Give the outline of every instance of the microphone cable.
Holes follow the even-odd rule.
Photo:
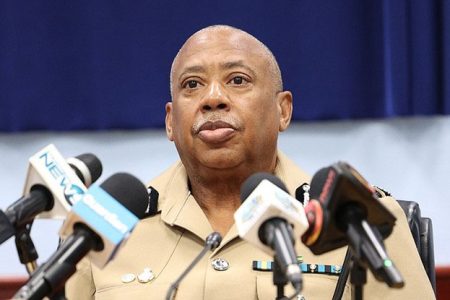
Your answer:
[[[176,294],[176,292],[180,283],[184,278],[194,267],[203,257],[209,250],[213,250],[217,248],[220,244],[222,240],[221,235],[217,232],[213,232],[207,236],[204,247],[200,253],[195,258],[191,263],[177,279],[177,280],[172,283],[166,295],[166,300],[171,300]]]

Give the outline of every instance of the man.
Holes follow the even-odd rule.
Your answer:
[[[166,131],[169,139],[174,142],[181,160],[149,184],[159,191],[158,213],[140,222],[125,246],[114,260],[102,270],[90,265],[88,259],[82,262],[77,273],[68,283],[66,292],[69,299],[164,299],[169,286],[182,272],[202,249],[207,235],[214,231],[220,232],[224,238],[220,246],[203,258],[181,284],[176,294],[176,299],[275,299],[276,290],[272,282],[272,273],[264,265],[273,258],[238,238],[232,215],[240,205],[240,188],[244,180],[256,172],[262,171],[274,173],[283,180],[292,194],[301,183],[309,181],[309,177],[277,149],[278,133],[285,130],[290,123],[292,110],[292,94],[283,90],[279,67],[271,52],[257,39],[245,32],[228,26],[212,26],[199,31],[188,39],[174,59],[171,72],[171,87],[172,101],[166,104]],[[386,197],[382,201],[395,213],[398,220],[394,231],[386,242],[389,253],[404,277],[406,284],[402,290],[389,289],[385,284],[377,282],[370,275],[364,292],[368,299],[433,299],[434,295],[421,263],[401,209],[392,198]],[[331,266],[342,265],[346,249],[341,249],[319,256],[314,255],[297,240],[296,249],[311,272],[304,274],[303,296],[307,299],[331,299],[338,277],[338,273],[314,272],[316,264]],[[342,299],[351,299],[351,288],[348,282]],[[287,288],[286,296],[293,292]]]

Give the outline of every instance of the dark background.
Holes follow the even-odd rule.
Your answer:
[[[164,123],[164,105],[169,99],[169,72],[172,60],[187,37],[203,27],[214,24],[228,24],[245,30],[257,37],[273,51],[278,60],[283,73],[285,88],[293,91],[295,103],[294,119],[302,121],[340,119],[380,118],[401,116],[450,114],[450,1],[395,0],[365,1],[358,0],[322,1],[287,0],[271,1],[26,1],[0,0],[0,131],[12,132],[34,130],[88,130],[126,129],[162,127]]]

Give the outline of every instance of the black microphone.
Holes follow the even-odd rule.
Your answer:
[[[221,236],[218,232],[214,232],[209,234],[206,239],[204,248],[202,250],[186,269],[183,272],[177,279],[177,280],[172,283],[166,295],[166,300],[171,300],[175,295],[177,290],[180,283],[185,277],[208,251],[216,249],[220,244],[222,240]]]
[[[310,200],[305,210],[310,226],[302,236],[303,243],[315,254],[320,254],[348,245],[353,249],[353,254],[364,260],[378,281],[385,281],[390,287],[402,287],[404,283],[402,277],[388,256],[383,245],[379,240],[385,238],[391,234],[396,218],[380,201],[376,195],[374,188],[352,167],[348,163],[339,162],[331,166],[320,170],[312,178],[310,190]]]
[[[134,176],[124,173],[118,173],[108,178],[99,188],[95,186],[89,190],[85,197],[74,205],[62,229],[65,233],[70,225],[71,232],[52,256],[32,274],[29,280],[16,294],[14,299],[41,299],[46,296],[52,296],[63,288],[64,284],[76,271],[76,264],[93,249],[94,252],[91,257],[94,264],[100,262],[101,267],[111,260],[118,250],[122,246],[139,219],[144,218],[148,196],[145,186]]]
[[[73,184],[69,186],[65,184],[75,177],[79,180],[87,187],[98,179],[102,172],[102,165],[100,161],[94,154],[86,153],[59,163],[59,169],[57,164],[51,164],[46,167],[43,165],[30,165],[26,184],[29,188],[29,193],[19,199],[9,206],[4,212],[0,210],[0,244],[1,244],[16,234],[16,229],[22,227],[31,222],[35,217],[46,211],[48,217],[52,218],[55,205],[55,200],[61,202],[67,202],[70,197],[74,198],[84,187],[78,184]],[[41,177],[48,177],[48,174],[56,174],[61,174],[66,173],[66,177],[61,176],[66,181],[58,181],[56,185],[46,186]],[[52,147],[47,150],[47,154],[54,156],[60,156],[55,147]],[[67,168],[71,170],[66,172],[62,168]],[[66,197],[58,197],[61,193]],[[78,193],[71,193],[76,189]]]

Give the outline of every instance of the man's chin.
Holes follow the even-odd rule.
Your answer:
[[[240,164],[239,162],[228,159],[222,159],[224,158],[220,159],[203,161],[202,164],[203,166],[208,168],[211,169],[219,171],[233,170],[237,168]]]
[[[201,165],[210,169],[221,170],[233,170],[243,163],[244,159],[239,155],[237,155],[231,151],[205,151],[204,155],[201,156],[199,160]]]

